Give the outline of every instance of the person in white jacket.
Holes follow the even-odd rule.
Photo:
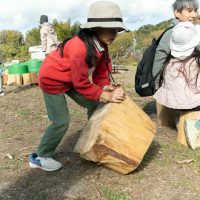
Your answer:
[[[40,22],[41,26],[40,31],[40,35],[42,50],[45,54],[46,55],[47,55],[52,51],[56,49],[58,45],[58,42],[57,35],[54,29],[50,23],[48,21],[48,16],[44,15],[41,15],[40,18]]]

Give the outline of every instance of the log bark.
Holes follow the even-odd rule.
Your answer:
[[[23,77],[23,85],[29,85],[37,83],[37,77],[36,73],[26,73],[22,75]]]
[[[159,125],[164,126],[169,126],[167,127],[174,126],[175,126],[175,125],[176,119],[175,121],[176,115],[176,111],[174,109],[166,107],[167,106],[162,105],[157,102],[156,101],[157,116],[157,120]]]
[[[8,75],[3,75],[3,85],[5,85],[6,87],[8,80]]]
[[[84,128],[80,137],[75,147],[74,152],[79,153],[80,157],[92,161],[119,172],[123,174],[127,174],[137,168],[141,162],[153,139],[156,131],[155,123],[151,120],[147,114],[141,109],[127,96],[125,100],[121,104],[113,103],[109,103],[99,107],[94,113]]]
[[[12,75],[8,75],[7,84],[9,86],[14,85],[18,85],[16,86],[22,85],[22,75],[20,74],[14,74]]]

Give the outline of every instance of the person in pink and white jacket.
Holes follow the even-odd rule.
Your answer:
[[[163,78],[161,87],[157,91],[153,97],[155,98],[158,103],[172,109],[189,110],[196,110],[200,105],[200,50],[196,47],[200,41],[200,29],[199,25],[194,25],[190,22],[181,22],[173,28],[171,37],[170,42],[170,47],[171,53],[166,60],[162,74]],[[193,149],[197,147],[194,141],[197,136],[200,135],[200,122],[197,120],[189,120],[191,119],[185,121],[185,129],[188,145]]]

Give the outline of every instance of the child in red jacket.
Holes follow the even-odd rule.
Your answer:
[[[43,62],[38,76],[39,84],[43,92],[48,116],[52,123],[46,130],[37,149],[36,153],[32,153],[29,158],[29,165],[33,168],[39,168],[48,171],[54,171],[61,168],[62,164],[53,159],[52,156],[56,148],[60,142],[68,128],[69,122],[69,111],[65,97],[65,93],[81,106],[87,109],[88,118],[91,116],[101,101],[119,103],[124,100],[124,90],[116,84],[112,84],[109,77],[110,72],[112,68],[108,54],[108,50],[107,46],[113,42],[118,32],[126,30],[122,22],[122,18],[120,8],[115,3],[104,1],[99,1],[92,4],[89,10],[88,18],[86,24],[81,26],[81,29],[78,35],[69,40],[65,40],[59,45],[58,49],[50,53]],[[92,76],[92,82],[89,78],[90,72]]]

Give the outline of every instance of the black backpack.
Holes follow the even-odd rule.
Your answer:
[[[165,32],[173,28],[173,26],[172,26],[168,28],[159,36],[159,37],[156,41],[155,37],[152,41],[152,44],[146,49],[142,57],[142,58],[137,67],[135,78],[135,90],[139,95],[143,97],[146,96],[152,96],[155,92],[155,81],[160,74],[161,70],[157,73],[155,77],[153,77],[152,72],[153,64],[155,56],[157,46],[158,46],[161,39]]]

